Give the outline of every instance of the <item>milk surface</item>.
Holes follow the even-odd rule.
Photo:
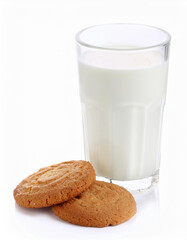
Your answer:
[[[87,52],[79,62],[80,84],[80,91],[82,107],[85,150],[86,159],[92,163],[98,176],[102,176],[114,180],[131,180],[145,178],[153,175],[159,169],[160,157],[160,141],[162,117],[167,81],[167,69],[168,63],[164,62],[163,58],[159,52],[135,53],[130,51],[125,54],[120,52],[118,53],[111,51],[107,53],[102,51],[99,53]]]

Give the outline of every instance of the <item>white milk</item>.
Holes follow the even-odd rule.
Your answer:
[[[160,137],[163,107],[164,106],[167,77],[167,62],[163,62],[161,54],[157,52],[137,53],[117,53],[112,52],[95,54],[91,52],[84,55],[84,58],[79,61],[80,83],[80,92],[82,105],[85,148],[86,159],[92,162],[98,176],[102,176],[114,180],[128,180],[139,179],[151,176],[159,169],[160,155]]]

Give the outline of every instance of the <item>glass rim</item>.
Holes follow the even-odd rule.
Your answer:
[[[83,29],[77,32],[77,33],[75,36],[75,38],[76,42],[82,46],[94,49],[102,50],[115,51],[136,51],[149,49],[158,47],[162,47],[167,45],[170,43],[171,39],[171,35],[166,31],[161,28],[149,25],[144,24],[130,23],[109,23],[105,24],[100,24],[91,26]],[[124,48],[106,47],[89,44],[82,40],[81,39],[81,34],[90,29],[95,28],[102,26],[108,26],[110,25],[130,25],[142,27],[146,27],[154,29],[159,31],[165,34],[166,36],[166,40],[160,43],[151,45],[149,46],[136,47],[130,48]]]

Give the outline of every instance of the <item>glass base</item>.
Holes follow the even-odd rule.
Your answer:
[[[125,181],[121,181],[109,179],[102,177],[97,176],[96,179],[96,180],[108,182],[116,184],[125,188],[131,192],[138,192],[145,191],[149,189],[155,185],[155,184],[159,182],[159,172],[158,170],[155,174],[149,177],[141,179],[135,180]]]

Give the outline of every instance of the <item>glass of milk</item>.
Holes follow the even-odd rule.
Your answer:
[[[159,180],[160,152],[161,132],[163,112],[166,94],[168,66],[168,59],[170,40],[170,35],[164,30],[154,27],[136,24],[107,24],[90,27],[79,32],[76,36],[76,40],[78,56],[80,87],[80,95],[82,107],[85,156],[86,160],[90,161],[94,167],[99,180],[106,180],[123,186],[130,190],[136,190],[147,189]]]

